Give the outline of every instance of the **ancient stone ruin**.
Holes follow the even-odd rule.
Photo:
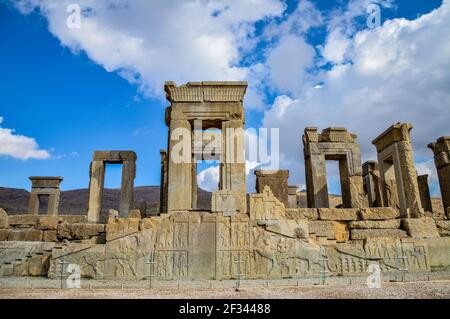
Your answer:
[[[377,160],[362,164],[360,150],[356,135],[343,128],[327,128],[318,133],[318,128],[308,127],[304,130],[303,141],[307,190],[307,207],[301,204],[301,193],[296,186],[290,186],[288,170],[256,171],[256,193],[246,194],[244,145],[243,140],[244,114],[243,102],[247,84],[243,82],[195,82],[179,86],[167,81],[165,89],[170,106],[166,110],[166,123],[169,129],[168,150],[161,150],[161,172],[159,216],[146,217],[134,204],[134,183],[137,155],[131,151],[95,151],[90,168],[89,201],[87,209],[82,215],[63,215],[58,213],[59,187],[62,177],[32,177],[29,211],[21,215],[10,215],[0,208],[0,276],[44,276],[58,279],[67,263],[79,265],[82,277],[105,280],[154,278],[158,280],[232,279],[239,275],[246,279],[302,278],[306,277],[367,275],[368,265],[377,264],[385,274],[425,272],[450,270],[450,222],[448,215],[437,214],[428,202],[429,194],[427,178],[417,176],[413,158],[410,136],[411,124],[397,122],[373,141],[378,153]],[[206,158],[220,161],[220,183],[211,198],[211,210],[199,210],[197,203],[197,162]],[[100,219],[106,164],[123,164],[119,212],[111,211],[107,220]],[[439,177],[444,207],[450,207],[449,138],[444,137],[431,144]],[[334,207],[329,199],[326,171],[326,160],[339,161],[342,195],[342,207]],[[49,196],[48,214],[39,214],[40,196]]]

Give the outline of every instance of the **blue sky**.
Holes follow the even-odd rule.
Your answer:
[[[261,0],[257,7],[245,2],[200,2],[187,7],[186,2],[130,1],[8,1],[0,2],[0,131],[0,186],[30,189],[30,175],[64,175],[63,190],[85,188],[89,181],[89,165],[93,150],[119,149],[134,150],[138,155],[136,185],[157,185],[159,181],[159,150],[167,145],[167,128],[164,122],[164,80],[173,80],[178,83],[202,80],[248,80],[250,89],[245,102],[247,127],[274,127],[280,129],[282,167],[291,170],[290,184],[304,185],[301,135],[305,126],[344,126],[359,135],[364,159],[375,159],[375,150],[369,141],[391,124],[401,120],[414,122],[413,139],[419,172],[430,174],[433,195],[439,194],[431,153],[425,144],[449,133],[448,97],[450,93],[448,59],[443,57],[449,50],[449,3],[435,0],[369,1],[291,1]],[[81,18],[81,29],[73,31],[64,26],[68,15],[65,9],[69,3],[78,3],[87,14]],[[366,25],[368,3],[377,2],[381,10],[381,26],[372,31]],[[112,166],[108,171],[106,187],[119,187],[120,169]],[[207,189],[218,177],[213,167],[201,166],[209,171],[201,181]],[[339,193],[336,169],[330,166],[330,192]],[[423,14],[431,15],[428,19],[420,19]],[[117,4],[113,10],[106,4]],[[324,88],[314,88],[319,82]],[[173,22],[171,12],[178,18]]]

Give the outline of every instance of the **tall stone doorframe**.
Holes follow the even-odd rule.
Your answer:
[[[430,143],[428,146],[433,152],[436,167],[439,181],[444,208],[447,212],[447,217],[450,218],[450,136],[444,136],[439,138],[436,142]]]
[[[266,185],[270,187],[272,192],[275,197],[286,206],[287,208],[289,204],[288,193],[288,186],[289,170],[258,170],[253,171],[256,176],[256,193],[262,193]]]
[[[40,205],[42,203],[43,197],[48,197],[47,215],[56,216],[58,215],[58,211],[60,199],[60,184],[63,179],[62,177],[52,177],[44,176],[40,177],[34,176],[29,177],[32,183],[32,190],[31,190],[28,208],[28,214],[33,215],[39,215]]]
[[[360,147],[356,140],[357,136],[348,132],[345,128],[328,128],[323,130],[319,135],[317,127],[307,127],[304,132],[303,138],[305,165],[305,171],[307,187],[307,197],[308,207],[313,208],[329,208],[329,203],[326,170],[326,160],[334,160],[339,161],[339,166],[343,206],[345,208],[359,208],[365,206]]]
[[[413,158],[413,152],[410,137],[410,133],[412,125],[408,123],[398,123],[393,125],[372,141],[377,150],[378,164],[380,172],[380,181],[383,199],[383,206],[391,206],[389,197],[396,193],[401,217],[405,218],[414,217],[420,217],[423,211],[421,202],[417,176]]]
[[[93,159],[90,166],[90,181],[89,190],[88,213],[88,222],[99,222],[102,208],[102,199],[104,187],[104,183],[106,164],[122,164],[122,176],[119,209],[119,217],[127,217],[130,210],[134,208],[134,181],[136,174],[136,164],[137,156],[135,152],[131,151],[95,151],[93,155]]]
[[[432,206],[432,202],[430,193],[428,180],[429,176],[428,174],[423,174],[425,175],[418,175],[418,183],[421,202],[423,209],[428,212],[432,212],[433,211]]]
[[[198,141],[197,135],[198,131],[221,131],[208,136],[213,139],[220,135],[219,146],[216,150],[215,159],[220,160],[219,173],[219,190],[212,194],[212,210],[216,212],[246,212],[245,156],[244,133],[244,114],[243,101],[247,86],[247,82],[190,82],[181,86],[177,86],[172,82],[165,82],[166,96],[171,105],[166,109],[166,123],[169,128],[169,133],[167,159],[167,188],[162,196],[167,198],[167,212],[197,210],[197,160],[205,159],[202,151],[208,147],[203,139]]]
[[[382,206],[382,202],[381,198],[382,198],[380,186],[380,175],[377,161],[368,161],[363,164],[363,177],[364,189],[368,197],[369,207],[378,207]]]

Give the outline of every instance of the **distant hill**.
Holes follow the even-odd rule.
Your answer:
[[[29,192],[23,189],[4,188],[0,186],[0,207],[6,210],[8,214],[25,214],[28,209]],[[88,193],[88,189],[77,189],[79,190],[62,191],[59,210],[61,214],[74,215],[79,214],[83,214],[87,211]],[[135,206],[139,207],[140,203],[144,200],[148,203],[147,214],[157,213],[160,200],[160,195],[159,186],[142,186],[140,187],[135,187]],[[118,209],[119,203],[120,189],[105,189],[103,195],[103,212],[107,213],[109,209]],[[198,188],[198,205],[200,210],[210,210],[211,202],[211,193]]]
[[[0,186],[0,207],[6,210],[10,214],[26,214],[28,209],[29,192],[23,189],[4,188]],[[71,215],[85,214],[87,210],[88,193],[88,189],[77,189],[79,190],[61,191],[60,214]],[[160,197],[159,186],[141,186],[135,188],[135,205],[138,209],[142,200],[147,201],[147,215],[157,214],[159,205]],[[119,203],[120,189],[105,189],[103,196],[103,205],[102,216],[106,217],[109,209],[118,209]],[[211,210],[211,193],[198,188],[198,210]],[[443,206],[441,198],[432,198],[433,210],[439,214],[444,214]],[[302,191],[297,193],[298,202],[300,207],[307,207],[306,192]],[[342,203],[341,196],[334,195],[330,195],[330,206],[334,207],[338,206]]]

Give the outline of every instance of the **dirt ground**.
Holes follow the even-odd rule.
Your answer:
[[[443,299],[450,299],[450,280],[440,280],[438,281],[412,282],[390,282],[382,283],[382,287],[377,289],[370,289],[364,284],[351,284],[309,285],[296,287],[288,286],[266,287],[242,287],[236,292],[234,288],[192,288],[188,289],[166,288],[155,288],[151,289],[139,288],[112,288],[78,289],[34,288],[0,288],[0,299],[76,299],[107,299],[111,298],[128,299],[171,299],[175,298],[188,299],[246,299],[251,298],[270,299],[274,298],[281,299],[310,299],[334,299],[338,298],[353,299],[363,298],[368,299],[420,299],[424,298]]]

